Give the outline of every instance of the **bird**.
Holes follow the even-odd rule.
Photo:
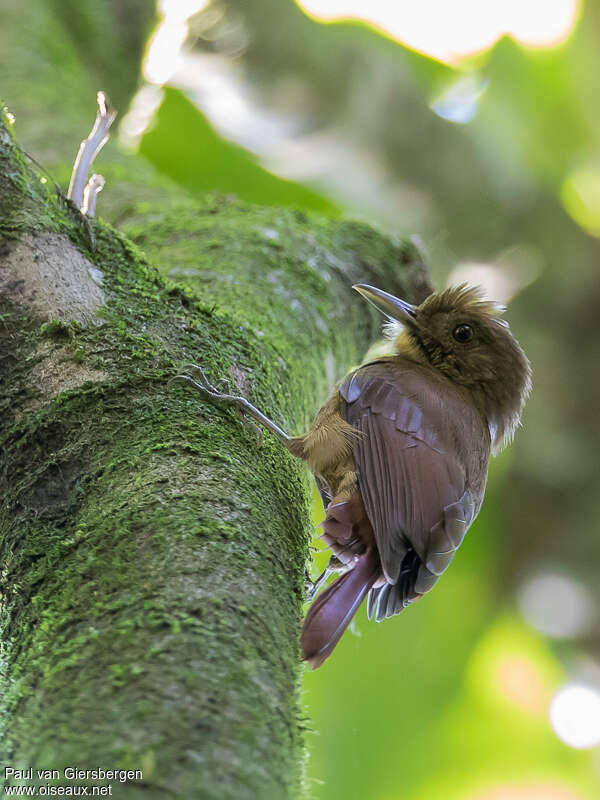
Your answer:
[[[430,295],[416,306],[376,287],[360,283],[352,287],[386,317],[390,351],[353,369],[335,389],[304,435],[290,436],[244,398],[220,393],[195,364],[197,380],[188,375],[179,375],[216,402],[235,406],[274,433],[293,455],[305,461],[315,476],[327,509],[321,538],[334,554],[324,577],[337,572],[337,578],[317,595],[304,618],[300,641],[303,659],[314,669],[322,665],[334,649],[366,596],[368,617],[380,622],[397,614],[429,592],[448,567],[483,503],[490,456],[498,453],[512,440],[532,385],[530,363],[502,315],[505,308],[485,298],[481,289],[463,284]]]

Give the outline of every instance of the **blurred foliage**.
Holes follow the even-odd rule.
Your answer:
[[[304,186],[278,177],[265,170],[254,156],[242,148],[223,139],[197,109],[179,90],[167,89],[162,103],[151,130],[147,132],[142,141],[140,151],[155,167],[191,191],[200,194],[216,190],[223,193],[233,193],[239,198],[253,203],[265,205],[287,205],[314,210],[331,215],[338,214],[335,204]]]
[[[47,0],[48,9],[68,35],[70,44],[96,86],[101,86],[108,94],[116,108],[124,107],[136,87],[139,77],[136,71],[124,68],[125,62],[142,51],[150,30],[157,17],[155,5],[147,0],[92,0]]]
[[[301,155],[322,147],[332,164],[313,176],[310,188],[279,180],[263,170],[257,157],[223,138],[192,103],[168,88],[155,124],[142,140],[141,152],[168,175],[194,191],[221,190],[267,204],[290,203],[318,209],[330,205],[396,233],[419,233],[438,284],[464,262],[485,262],[523,291],[511,302],[508,319],[534,363],[535,391],[513,449],[493,463],[486,505],[453,564],[434,592],[396,619],[380,625],[367,623],[363,611],[323,669],[305,676],[305,703],[315,731],[309,738],[308,792],[312,798],[379,800],[575,800],[600,796],[600,752],[575,750],[560,742],[549,725],[548,708],[553,692],[568,679],[599,680],[600,618],[594,608],[594,626],[575,639],[547,640],[526,624],[517,606],[517,593],[529,576],[550,571],[562,573],[589,589],[600,606],[600,540],[595,534],[600,508],[598,442],[600,425],[598,240],[588,234],[600,231],[599,3],[587,2],[571,37],[552,49],[528,50],[507,37],[456,69],[406,49],[361,23],[321,24],[303,14],[291,0],[216,0],[191,21],[190,45],[217,69],[225,60],[260,112],[291,122]],[[465,77],[476,87],[471,121],[461,125],[435,113]],[[248,131],[229,133],[234,140],[249,142]],[[253,149],[270,162],[262,142]]]

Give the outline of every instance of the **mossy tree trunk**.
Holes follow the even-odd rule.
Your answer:
[[[110,182],[101,200],[114,194],[124,230],[97,221],[89,225],[31,168],[3,115],[0,130],[0,565],[0,763],[18,768],[142,769],[144,779],[116,785],[114,796],[205,798],[281,798],[293,796],[300,782],[303,747],[297,688],[300,668],[297,643],[310,524],[307,473],[266,433],[261,442],[233,413],[209,405],[185,386],[167,384],[180,363],[201,362],[214,382],[223,377],[291,432],[301,431],[335,379],[359,358],[380,322],[349,289],[356,280],[372,282],[410,298],[423,291],[424,276],[418,255],[410,243],[393,243],[363,225],[325,220],[289,210],[251,208],[216,198],[198,204],[172,187],[156,188],[156,201],[141,208],[124,201],[124,193],[153,195],[154,177],[136,158],[121,159],[122,183]],[[160,275],[156,268],[193,286],[182,289]],[[43,101],[39,106],[47,132],[52,124]],[[27,98],[27,113],[36,116],[33,96]],[[70,152],[85,131],[76,130]]]

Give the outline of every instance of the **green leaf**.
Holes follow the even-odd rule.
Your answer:
[[[260,166],[256,157],[241,147],[225,140],[214,129],[203,114],[178,90],[167,88],[153,127],[144,135],[140,145],[140,153],[160,171],[194,193],[204,194],[208,192],[233,193],[243,200],[263,205],[292,206],[336,215],[340,212],[335,204],[304,185],[278,177]]]

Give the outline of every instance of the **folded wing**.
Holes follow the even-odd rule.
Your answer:
[[[478,509],[480,498],[473,495],[467,477],[474,471],[468,457],[462,457],[453,443],[471,410],[463,405],[460,395],[444,396],[440,385],[418,370],[410,367],[403,371],[395,364],[384,361],[362,367],[346,379],[340,390],[343,417],[362,433],[354,441],[353,454],[359,487],[367,514],[372,525],[386,583],[369,591],[368,614],[380,620],[397,613],[431,589],[452,559]]]

